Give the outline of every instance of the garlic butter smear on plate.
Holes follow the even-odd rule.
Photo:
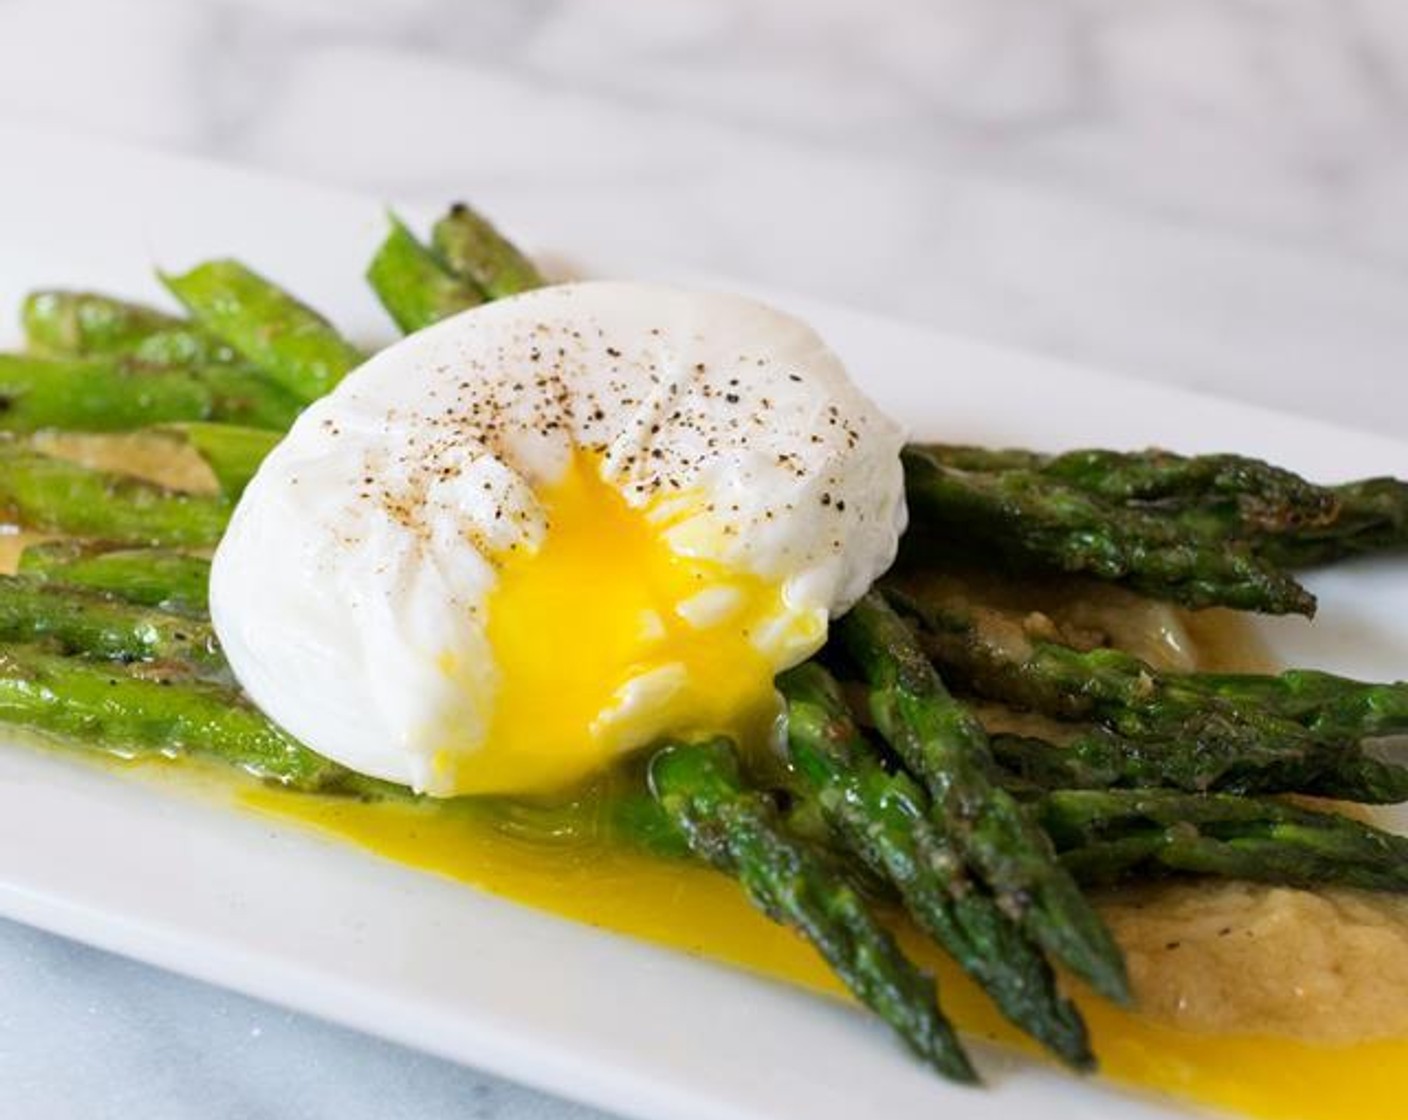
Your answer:
[[[313,749],[357,771],[435,795],[545,792],[568,785],[665,735],[725,733],[758,745],[773,736],[779,710],[772,678],[820,648],[829,625],[892,563],[905,519],[899,429],[853,386],[836,355],[801,321],[742,297],[628,283],[590,282],[544,288],[459,314],[381,351],[303,414],[247,487],[213,562],[210,610],[238,682],[264,712]]]

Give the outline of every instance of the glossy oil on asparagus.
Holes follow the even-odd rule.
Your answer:
[[[910,915],[987,992],[1006,1017],[1076,1068],[1087,1069],[1094,1065],[1085,1026],[1076,1008],[1060,993],[1054,973],[1037,948],[991,894],[970,876],[953,844],[929,821],[929,797],[907,773],[888,771],[852,719],[837,683],[814,661],[783,674],[777,682],[787,702],[787,728],[791,765],[848,847],[897,889]]]
[[[906,958],[857,893],[782,828],[767,796],[742,782],[733,748],[722,739],[696,743],[675,743],[663,747],[651,760],[650,782],[657,799],[699,857],[736,878],[755,905],[774,920],[792,927],[813,944],[856,997],[885,1020],[920,1058],[954,1081],[973,1082],[977,1077],[957,1037],[936,1003],[933,983]]]
[[[1028,816],[1025,809],[995,782],[996,768],[985,732],[975,716],[951,696],[904,621],[888,607],[881,595],[869,591],[836,626],[837,638],[869,685],[869,707],[878,729],[908,768],[923,781],[933,801],[931,818],[1003,905],[1016,914],[1031,937],[1109,999],[1128,1003],[1130,995],[1123,957],[1097,913],[1057,861],[1048,839]]]

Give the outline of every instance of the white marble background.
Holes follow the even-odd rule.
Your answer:
[[[465,193],[533,241],[733,273],[1145,376],[1192,384],[1391,432],[1408,423],[1408,5],[1398,0],[229,0],[0,0],[0,113],[250,164],[431,204]]]
[[[1408,435],[1408,5],[1399,0],[0,0],[0,118],[189,152],[431,205],[464,194],[534,243],[740,275],[1146,377],[1195,386],[1396,435]],[[587,1113],[413,1054],[19,929],[0,925],[0,1115],[29,1118],[571,1118]]]

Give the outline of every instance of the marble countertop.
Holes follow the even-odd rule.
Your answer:
[[[616,258],[654,260],[796,289],[976,336],[1400,436],[1408,430],[1408,13],[1400,0],[656,0],[208,0],[0,0],[0,119],[92,134],[245,164],[414,203],[469,197],[534,243]],[[572,1120],[592,1114],[490,1078],[14,926],[0,924],[0,1080],[4,1115],[43,1118],[395,1117]]]

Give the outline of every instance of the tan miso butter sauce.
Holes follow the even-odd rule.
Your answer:
[[[175,488],[199,492],[213,492],[216,488],[215,479],[205,462],[176,436],[167,437],[159,434],[87,435],[64,433],[42,433],[33,438],[35,449],[94,469],[118,471]]]
[[[1344,890],[1309,892],[1244,883],[1203,880],[1122,888],[1101,892],[1100,908],[1127,954],[1142,1013],[1186,1029],[1210,1032],[1263,1032],[1338,1045],[1368,1039],[1408,1038],[1408,899]],[[925,579],[927,590],[965,602],[975,600],[991,605],[1013,628],[1013,642],[1027,632],[1048,632],[1079,645],[1109,644],[1130,651],[1156,667],[1171,670],[1275,671],[1274,660],[1242,614],[1223,610],[1188,612],[1111,588],[1075,585],[1015,586],[973,576]],[[1059,740],[1068,728],[1034,716],[985,708],[980,712],[991,729],[1034,732]]]
[[[2,532],[0,536],[0,572],[7,573],[12,573],[17,566],[20,554],[27,545],[43,538],[37,534],[9,532]]]
[[[1187,881],[1106,891],[1098,903],[1129,958],[1139,1012],[1125,1012],[1079,992],[1105,1075],[1118,1080],[1261,1116],[1310,1120],[1395,1120],[1408,1115],[1408,901],[1348,891],[1305,892],[1238,883]],[[523,841],[449,805],[377,804],[287,793],[221,773],[214,780],[250,807],[349,839],[386,857],[466,882],[512,899],[604,928],[694,952],[833,994],[841,990],[814,953],[793,935],[754,913],[731,882],[707,869],[600,846],[586,851]],[[1185,613],[1114,591],[1016,587],[971,579],[950,584],[952,593],[974,596],[1024,626],[1053,627],[1066,641],[1115,644],[1166,668],[1267,669],[1272,660],[1242,619],[1228,612]],[[93,466],[125,470],[173,485],[208,490],[212,480],[200,460],[169,441],[56,437],[49,449]],[[902,924],[899,932],[911,950],[939,975],[946,1010],[968,1031],[1031,1050],[950,962]],[[0,568],[10,570],[28,536],[0,536]],[[985,719],[1031,728],[1031,717],[985,711]],[[190,785],[209,789],[213,778],[204,766],[189,771]],[[181,767],[143,767],[164,782]]]
[[[175,437],[148,434],[116,435],[85,435],[62,433],[40,433],[31,440],[37,450],[95,469],[118,471],[176,488],[198,492],[213,492],[216,486],[214,477],[203,460]],[[9,532],[0,529],[0,573],[13,573],[23,549],[47,538],[43,533]]]

